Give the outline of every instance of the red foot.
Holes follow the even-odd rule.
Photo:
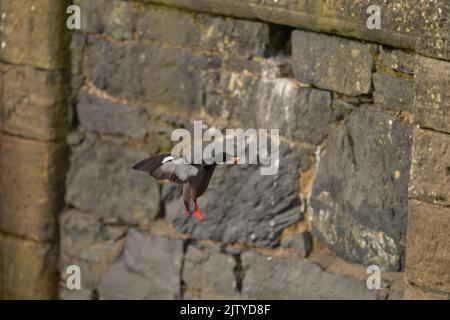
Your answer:
[[[203,219],[204,219],[202,215],[198,209],[198,204],[196,200],[195,199],[194,206],[194,213],[197,218],[199,221],[203,221]]]
[[[190,217],[191,215],[190,211],[187,209],[185,209],[184,213],[186,217]]]

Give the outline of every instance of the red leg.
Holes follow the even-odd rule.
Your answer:
[[[194,202],[194,213],[198,220],[202,221],[203,220],[203,216],[202,215],[198,209],[198,204],[196,199]]]
[[[186,217],[190,217],[191,215],[190,210],[186,208],[185,209],[184,213]]]

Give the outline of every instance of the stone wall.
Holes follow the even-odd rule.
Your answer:
[[[2,28],[6,46],[2,51],[3,115],[9,115],[8,102],[19,115],[3,117],[2,167],[2,195],[15,205],[22,202],[11,192],[4,192],[6,186],[14,186],[21,171],[11,165],[29,160],[29,153],[39,141],[46,141],[46,161],[42,166],[50,164],[45,184],[35,184],[30,174],[21,184],[38,188],[27,199],[44,192],[49,202],[26,205],[20,225],[9,218],[8,209],[1,206],[0,217],[2,268],[33,262],[13,253],[18,245],[32,239],[24,253],[33,252],[40,266],[47,249],[32,250],[42,242],[53,249],[54,212],[59,211],[59,299],[197,299],[201,298],[284,299],[406,299],[448,298],[450,293],[449,202],[450,157],[449,98],[450,60],[449,41],[450,9],[447,3],[411,5],[411,1],[384,1],[222,0],[74,0],[82,9],[82,30],[72,32],[70,94],[65,75],[65,35],[35,51],[42,64],[28,62],[26,44],[17,44],[9,51],[8,28]],[[154,180],[129,168],[149,155],[171,150],[171,130],[181,127],[191,129],[194,120],[202,120],[207,127],[228,128],[279,128],[281,133],[280,170],[275,176],[260,176],[258,165],[218,167],[208,191],[199,201],[205,220],[201,223],[183,215],[180,187]],[[366,7],[378,3],[386,15],[381,30],[366,29]],[[82,290],[67,290],[65,283],[67,266],[75,264],[82,268]],[[367,290],[366,267],[374,263],[382,268],[382,290]],[[64,170],[64,137],[72,152],[65,182],[65,207],[60,209],[61,174]],[[68,108],[73,119],[70,134],[63,119]],[[0,12],[14,11],[18,9],[2,0]],[[13,276],[2,276],[0,285],[7,289]],[[57,22],[43,20],[45,33]],[[30,145],[22,147],[13,140],[22,138]],[[35,81],[6,81],[15,76]],[[46,230],[35,226],[33,218],[46,225]],[[56,284],[49,277],[45,279],[48,286]],[[38,153],[32,165],[41,163]]]
[[[0,298],[6,299],[57,298],[58,265],[57,216],[64,206],[64,182],[68,161],[68,149],[64,141],[69,128],[67,117],[67,99],[69,88],[70,75],[68,71],[70,36],[66,29],[61,27],[65,22],[65,11],[69,1],[36,0],[0,1],[1,50],[0,55],[1,90],[0,101],[1,113],[0,162]]]

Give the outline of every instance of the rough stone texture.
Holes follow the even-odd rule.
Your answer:
[[[416,43],[416,51],[427,56],[450,60],[450,35],[448,31],[450,28],[450,3],[447,1],[438,1],[434,2],[428,1],[421,1],[416,10],[417,24],[418,26],[417,31],[418,37]]]
[[[215,293],[226,295],[232,295],[237,293],[237,286],[234,271],[236,267],[236,260],[230,255],[222,253],[218,250],[220,248],[198,248],[192,245],[190,245],[187,250],[185,257],[182,278],[188,289],[200,290],[202,294]]]
[[[152,44],[147,45],[135,43],[125,45],[113,43],[91,37],[88,40],[88,57],[87,61],[90,79],[99,89],[103,89],[113,96],[121,96],[125,98],[149,100],[172,105],[190,107],[198,104],[202,71],[219,66],[220,62],[217,57],[201,55],[194,55],[189,49],[166,47],[162,47]]]
[[[243,282],[242,293],[244,297],[262,299],[376,299],[377,293],[368,289],[365,283],[354,278],[342,275],[325,272],[318,266],[306,260],[300,260],[289,258],[284,258],[266,257],[250,251],[242,253],[242,263],[245,274]]]
[[[398,72],[410,75],[414,75],[415,63],[415,55],[410,53],[395,49],[389,49],[385,47],[381,47],[380,54],[380,58],[382,65],[386,68],[391,69]]]
[[[0,299],[45,299],[56,298],[57,292],[57,245],[48,243],[41,243],[20,239],[4,234],[0,232]]]
[[[450,224],[450,208],[442,207],[413,200],[410,200],[409,204],[408,233],[408,238],[406,254],[406,280],[411,284],[444,292],[450,295],[450,274],[449,270],[450,262],[450,235],[448,231]]]
[[[19,236],[39,241],[55,239],[55,215],[61,208],[63,204],[62,197],[64,191],[61,187],[65,178],[67,147],[63,144],[57,144],[28,140],[3,134],[1,138],[0,149],[0,190],[4,190],[0,194],[0,229]]]
[[[0,54],[1,60],[16,64],[31,65],[39,68],[48,69],[61,69],[65,67],[68,61],[70,37],[67,28],[64,28],[67,16],[65,12],[71,1],[66,0],[56,1],[50,0],[38,0],[31,2],[28,0],[18,0],[14,1],[2,1],[1,11],[2,15],[1,46]]]
[[[78,0],[77,2],[81,7],[84,19],[83,30],[90,33],[107,34],[118,40],[129,40],[134,38],[168,44],[206,50],[228,55],[245,56],[263,56],[271,53],[276,47],[277,42],[280,38],[283,27],[277,27],[265,23],[194,13],[174,8],[118,1],[90,0]]]
[[[131,229],[128,233],[125,242],[125,247],[123,255],[120,260],[111,266],[102,279],[99,291],[101,299],[175,299],[180,297],[181,272],[183,253],[183,241],[166,237],[155,237],[147,235],[146,233]]]
[[[298,174],[299,166],[304,165],[307,160],[298,153],[285,148],[280,150],[280,165],[278,174],[270,176],[260,175],[259,165],[219,166],[216,170],[207,191],[199,200],[199,209],[203,212],[205,219],[201,224],[195,217],[187,220],[184,214],[184,205],[178,196],[182,190],[177,186],[168,185],[163,189],[166,218],[179,230],[190,235],[196,239],[204,239],[219,240],[229,243],[235,242],[246,243],[261,246],[271,246],[276,245],[278,237],[283,229],[301,219],[300,201],[297,194],[298,186]]]
[[[66,101],[68,74],[66,73],[55,71],[50,72],[29,67],[24,67],[0,64],[3,94],[1,98],[2,103],[1,116],[2,125],[5,132],[23,137],[44,140],[62,140],[66,134],[68,125]]]
[[[122,134],[134,139],[141,139],[145,137],[150,126],[147,112],[143,108],[135,107],[119,103],[112,102],[112,101],[94,96],[82,91],[80,94],[79,102],[77,106],[77,114],[81,126],[89,130],[102,133],[115,134]]]
[[[418,56],[417,55],[416,62],[415,93],[416,112],[417,110],[416,118],[417,122],[420,126],[450,133],[450,92],[448,89],[450,86],[450,63]]]
[[[119,142],[107,141],[102,141],[95,138],[85,139],[81,145],[73,149],[70,169],[67,175],[66,186],[66,202],[85,212],[91,212],[109,221],[125,222],[133,225],[140,224],[147,224],[156,217],[159,212],[159,189],[155,180],[141,172],[133,171],[131,167],[148,156],[144,151],[132,149],[123,145]]]
[[[450,300],[450,294],[435,292],[428,290],[424,290],[420,288],[413,286],[408,285],[405,291],[404,298],[404,300]]]
[[[360,39],[383,43],[399,47],[414,48],[416,43],[416,31],[420,29],[419,14],[423,11],[421,6],[428,6],[432,9],[432,4],[419,4],[408,1],[396,1],[368,0],[344,2],[337,0],[322,2],[306,2],[302,0],[282,1],[258,1],[257,3],[252,0],[229,0],[225,2],[221,0],[143,0],[147,2],[162,4],[193,10],[228,15],[250,19],[255,19],[319,32],[335,33]],[[375,31],[367,28],[367,8],[374,4],[379,5],[383,13],[382,28]],[[445,34],[439,31],[438,35]],[[430,12],[424,18],[428,18]]]
[[[319,156],[319,164],[310,200],[312,224],[315,235],[340,256],[350,261],[368,264],[376,264],[386,270],[397,270],[402,267],[402,253],[404,249],[407,209],[407,200],[410,165],[411,131],[409,125],[399,118],[384,112],[373,106],[362,106],[354,111],[331,136]]]
[[[295,76],[299,81],[316,86],[320,88],[331,90],[353,96],[370,93],[371,87],[371,77],[373,65],[373,60],[370,46],[356,41],[337,37],[297,30],[292,32],[292,50],[293,68]]]
[[[307,257],[312,248],[312,239],[311,235],[307,232],[302,232],[300,233],[295,233],[288,236],[284,239],[282,240],[281,245],[287,247],[292,247],[299,256],[304,258]]]
[[[412,198],[420,199],[425,201],[448,206],[450,202],[450,135],[444,134],[437,132],[415,128],[414,131],[414,145],[412,158],[411,181],[409,188],[409,193]]]
[[[373,94],[374,98],[374,103],[383,107],[389,110],[398,110],[414,112],[414,82],[411,80],[378,73],[373,74],[373,81],[375,90]]]
[[[213,82],[204,86],[207,93],[206,110],[216,118],[229,119],[236,122],[243,128],[270,128],[279,129],[281,135],[291,139],[313,144],[323,141],[331,124],[335,123],[340,116],[340,110],[331,109],[331,96],[329,92],[303,87],[296,81],[288,78],[271,78],[267,77],[259,78],[251,76],[242,75],[236,72],[222,74],[218,83]]]
[[[74,210],[70,210],[60,215],[60,251],[59,266],[62,283],[60,290],[63,294],[63,299],[84,298],[92,298],[94,290],[98,287],[101,278],[111,264],[121,252],[123,245],[123,238],[126,233],[126,226],[103,225],[99,219],[91,214],[84,213]],[[66,271],[69,265],[76,265],[80,267],[81,271],[81,292],[78,290],[70,290],[66,289],[66,278],[68,275]]]

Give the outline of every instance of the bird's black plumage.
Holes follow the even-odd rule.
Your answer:
[[[216,167],[216,162],[211,163],[208,161],[201,164],[191,164],[183,157],[176,157],[169,154],[160,154],[148,158],[134,165],[132,169],[143,171],[160,180],[169,180],[176,183],[183,184],[183,201],[185,205],[187,215],[190,215],[191,211],[192,203],[194,203],[194,213],[201,221],[203,218],[198,210],[197,199],[206,191]],[[223,163],[231,159],[236,163],[237,158],[226,153],[222,153],[213,158]]]

